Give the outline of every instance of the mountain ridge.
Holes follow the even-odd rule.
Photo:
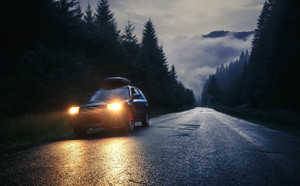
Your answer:
[[[232,35],[234,38],[242,40],[246,40],[250,35],[254,34],[254,31],[248,31],[236,32],[230,31],[221,30],[217,31],[213,31],[207,34],[201,36],[204,38],[217,38],[224,37],[230,35]]]

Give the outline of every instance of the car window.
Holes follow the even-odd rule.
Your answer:
[[[127,87],[119,87],[121,88],[106,90],[107,89],[102,89],[98,91],[94,94],[90,100],[92,102],[99,102],[108,100],[113,99],[123,99],[121,100],[129,99],[130,95],[129,96],[129,91]]]
[[[131,91],[132,89],[132,95],[135,95],[135,99],[143,99],[143,98],[140,93],[136,88],[132,88]]]
[[[142,97],[142,98],[146,100],[145,96],[144,95],[141,90],[138,89]]]

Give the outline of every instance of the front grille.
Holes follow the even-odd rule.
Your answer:
[[[90,106],[86,107],[80,108],[80,110],[79,114],[77,118],[77,121],[82,124],[88,124],[99,123],[103,123],[103,120],[106,114],[105,113],[106,107],[104,106]]]
[[[93,112],[97,112],[104,111],[102,110],[106,107],[103,105],[101,106],[92,106],[84,107],[80,108],[80,113],[86,113]]]

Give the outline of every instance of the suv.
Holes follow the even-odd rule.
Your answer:
[[[135,122],[141,121],[143,126],[145,127],[149,126],[149,108],[147,100],[141,90],[136,87],[132,86],[130,81],[124,78],[117,77],[107,78],[108,79],[103,80],[102,85],[103,88],[95,92],[93,96],[90,99],[89,103],[83,105],[70,108],[69,113],[71,116],[70,125],[73,129],[76,136],[81,137],[86,134],[87,129],[96,128],[105,128],[108,132],[112,128],[118,127],[118,128],[122,127],[128,132],[134,131],[135,126]]]

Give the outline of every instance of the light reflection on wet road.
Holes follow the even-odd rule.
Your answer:
[[[108,138],[105,137],[101,134],[97,134],[90,139],[80,140],[69,140],[47,145],[50,147],[44,146],[49,149],[43,152],[47,155],[46,156],[55,157],[54,159],[47,161],[53,165],[50,166],[54,169],[49,169],[47,173],[48,177],[45,183],[52,183],[54,179],[56,184],[63,185],[83,185],[87,183],[94,185],[104,184],[108,184],[110,183],[123,185],[130,182],[134,183],[139,175],[142,177],[143,173],[143,169],[138,166],[143,165],[143,157],[139,157],[140,154],[138,144],[135,140],[127,137],[117,136],[112,136]],[[146,180],[147,179],[143,179],[144,184]],[[46,152],[50,152],[48,156]]]
[[[160,116],[151,120],[151,126],[147,128],[139,127],[133,133],[125,135],[118,131],[114,131],[108,138],[101,132],[95,132],[88,135],[86,139],[75,139],[71,138],[27,149],[8,155],[1,156],[0,185],[7,185],[246,185],[300,185],[300,137],[270,129],[225,115],[206,108],[197,108],[188,111]]]

